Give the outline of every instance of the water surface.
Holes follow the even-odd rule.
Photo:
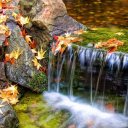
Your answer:
[[[124,27],[128,27],[128,0],[64,0],[65,3],[68,11],[69,15],[76,19],[77,21],[81,22],[86,25],[88,26],[95,27],[109,27],[113,26]]]

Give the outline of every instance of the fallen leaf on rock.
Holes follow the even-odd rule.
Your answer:
[[[25,38],[26,42],[29,44],[31,41],[32,43],[31,36],[30,35],[26,35]]]
[[[38,61],[36,57],[32,60],[32,61],[34,65],[37,69],[38,71],[40,69],[41,65]]]
[[[7,102],[12,104],[16,104],[18,101],[18,94],[19,94],[16,86],[15,85],[11,85],[11,86],[5,89],[0,90],[0,98],[2,98],[2,102]]]
[[[45,55],[46,51],[45,51],[41,48],[42,49],[38,50],[36,58],[39,60],[41,60],[45,58]]]

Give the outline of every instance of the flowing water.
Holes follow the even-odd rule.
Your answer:
[[[76,102],[75,99],[72,99],[72,100],[66,96],[63,95],[58,93],[53,92],[49,93],[48,92],[44,93],[44,96],[49,105],[53,107],[54,109],[61,110],[66,110],[70,112],[71,114],[71,116],[68,122],[64,123],[61,127],[65,128],[67,124],[74,123],[75,128],[128,128],[128,117],[122,116],[121,114],[111,113],[106,112],[104,108],[104,111],[93,106],[93,107],[90,105],[86,103],[82,104],[84,103]]]
[[[109,127],[110,122],[114,125],[110,127],[113,128],[127,128],[120,125],[120,127],[117,124],[121,123],[125,125],[125,116],[128,116],[128,88],[127,90],[128,82],[128,64],[127,59],[128,61],[128,55],[123,53],[119,52],[108,54],[104,51],[91,48],[87,48],[79,46],[74,47],[69,46],[66,52],[62,55],[58,54],[55,57],[50,51],[49,56],[50,56],[49,67],[49,92],[58,92],[56,93],[46,93],[45,96],[48,102],[53,102],[52,106],[56,107],[56,101],[61,102],[60,109],[67,109],[73,114],[73,118],[78,118],[74,115],[75,111],[79,116],[79,113],[77,112],[84,113],[82,118],[78,116],[79,120],[86,120],[83,125],[87,122],[87,117],[95,120],[95,125],[91,128],[98,128],[98,126],[105,128]],[[75,104],[72,100],[74,96],[77,96],[77,101],[82,101],[86,104],[82,105],[78,103]],[[122,116],[115,114],[104,113],[104,111],[100,111],[97,109],[104,110],[104,108],[109,112],[125,114]],[[80,127],[78,123],[76,128],[84,128],[80,122]],[[97,111],[91,114],[91,109]],[[69,97],[63,97],[61,94],[67,95]],[[104,115],[107,115],[107,118],[104,118]],[[99,117],[96,117],[98,112]],[[111,118],[112,116],[112,120],[108,120]],[[88,115],[86,118],[85,115]],[[88,106],[86,109],[86,105]],[[97,106],[97,108],[94,107]]]
[[[104,51],[91,48],[87,48],[79,46],[69,46],[66,52],[62,55],[58,54],[55,57],[50,51],[49,56],[48,83],[48,92],[44,94],[44,96],[49,105],[58,110],[65,110],[71,112],[71,117],[67,121],[62,124],[61,128],[68,128],[67,124],[72,124],[71,128],[112,128],[128,128],[128,118],[125,116],[128,116],[128,54],[126,54],[119,52],[108,54]],[[104,0],[64,0],[69,14],[77,20],[90,27],[112,27],[110,26],[127,27],[128,25],[128,0]]]

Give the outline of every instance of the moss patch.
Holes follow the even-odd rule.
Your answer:
[[[37,94],[32,92],[27,92],[23,98],[20,101],[14,108],[16,110],[20,123],[20,124],[19,128],[57,128],[62,125],[63,121],[64,122],[68,116],[68,114],[61,112],[54,112],[52,109],[48,107],[41,94]]]
[[[82,35],[81,35],[83,39],[83,43],[82,41],[80,45],[85,46],[87,46],[88,43],[94,43],[94,44],[101,41],[106,41],[112,38],[115,38],[125,43],[124,44],[124,45],[118,48],[118,51],[124,52],[128,52],[128,31],[127,29],[111,28],[97,28],[93,30],[88,30],[87,32]]]
[[[35,90],[38,92],[38,91],[42,91],[46,90],[47,87],[46,86],[48,82],[47,83],[48,79],[47,76],[42,72],[43,73],[33,74],[32,80],[27,84],[30,86]]]

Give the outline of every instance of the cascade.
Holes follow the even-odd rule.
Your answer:
[[[49,81],[48,86],[48,91],[52,93],[53,92],[58,92],[52,94],[56,96],[53,99],[53,101],[49,99],[51,94],[49,93],[48,92],[45,96],[47,101],[50,100],[52,102],[52,106],[56,108],[56,107],[53,102],[58,101],[58,103],[54,103],[59,105],[61,106],[60,110],[61,109],[65,109],[65,106],[72,114],[72,110],[68,109],[67,105],[71,102],[73,102],[74,96],[77,97],[77,100],[81,100],[92,107],[92,109],[99,109],[103,112],[108,112],[120,113],[122,117],[119,122],[117,120],[118,125],[121,120],[125,122],[126,117],[124,117],[128,115],[128,54],[126,54],[119,52],[107,53],[106,51],[98,49],[90,48],[74,45],[68,47],[66,51],[62,54],[58,53],[54,56],[51,51],[49,54],[49,64],[48,77]],[[68,99],[64,103],[60,104],[59,104],[59,100],[62,98],[62,94],[66,95],[70,98]],[[73,105],[75,105],[81,110],[80,104],[74,104],[74,102],[71,108],[72,109],[74,109]],[[102,127],[102,123],[100,128],[106,128],[110,125],[105,124]],[[95,128],[99,128],[97,127],[101,125],[100,124],[93,127]],[[116,124],[111,128],[117,128]],[[92,119],[93,114],[89,115]],[[81,126],[77,128],[83,128],[83,126]],[[128,128],[126,127],[119,127],[122,128]],[[88,110],[88,113],[90,113],[90,110]],[[116,115],[112,116],[116,118]],[[106,121],[102,121],[103,124]],[[60,96],[60,99],[57,98]],[[86,105],[85,108],[86,110]],[[77,109],[76,112],[78,111]],[[109,123],[108,119],[107,120]]]

